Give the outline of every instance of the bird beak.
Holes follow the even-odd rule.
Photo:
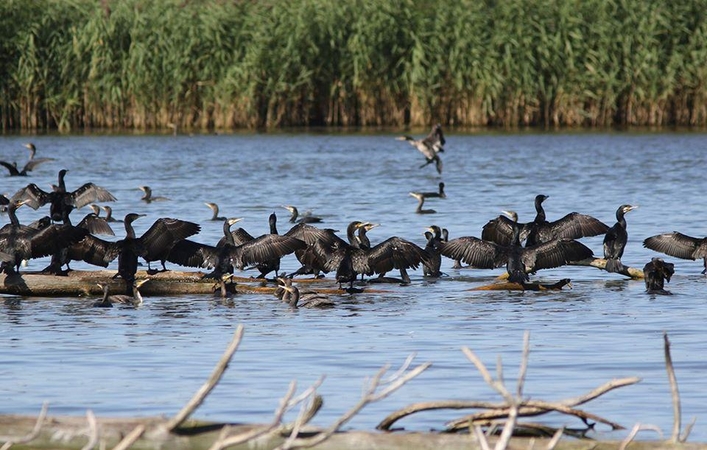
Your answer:
[[[238,222],[243,220],[243,218],[232,218],[228,219],[228,224],[232,226],[233,225]]]
[[[367,232],[374,228],[380,225],[381,224],[376,224],[368,222],[363,225]]]

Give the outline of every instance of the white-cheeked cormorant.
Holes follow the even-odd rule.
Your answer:
[[[118,294],[109,295],[109,290],[110,286],[107,284],[96,284],[103,290],[103,296],[101,300],[96,301],[93,305],[95,307],[111,307],[115,304],[119,304],[138,307],[143,304],[143,299],[139,289],[142,285],[149,281],[149,279],[143,279],[139,280],[134,280],[132,288],[132,295]]]

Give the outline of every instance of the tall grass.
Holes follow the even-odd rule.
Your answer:
[[[707,125],[707,0],[400,0],[300,0],[278,1],[218,0],[5,0],[0,3],[0,121],[4,130],[55,128],[62,130],[93,127],[151,129],[173,126],[185,129],[216,129],[291,126],[417,126],[437,122],[461,126],[518,126]]]

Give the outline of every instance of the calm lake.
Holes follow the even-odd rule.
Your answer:
[[[707,135],[696,133],[580,133],[448,134],[442,176],[431,165],[420,169],[424,157],[393,132],[372,134],[300,133],[175,136],[0,136],[0,159],[25,163],[28,154],[22,143],[35,142],[39,157],[55,157],[25,177],[0,176],[1,191],[11,194],[32,181],[48,191],[60,168],[70,169],[65,180],[70,191],[89,181],[106,188],[119,199],[111,207],[119,218],[131,211],[148,215],[134,223],[139,235],[159,217],[173,217],[200,222],[203,231],[194,240],[214,244],[223,232],[203,202],[218,202],[223,216],[244,218],[240,225],[255,236],[267,232],[268,214],[277,212],[280,233],[289,230],[287,203],[324,218],[323,226],[343,231],[355,219],[381,224],[368,234],[374,244],[395,235],[425,246],[424,230],[433,223],[448,228],[451,237],[480,236],[482,225],[505,209],[517,210],[521,223],[533,220],[535,195],[550,195],[544,204],[549,221],[573,211],[589,214],[612,226],[618,206],[627,203],[641,206],[627,215],[629,238],[623,263],[640,269],[655,255],[675,263],[676,274],[667,287],[674,296],[647,295],[643,282],[583,266],[542,270],[531,279],[552,282],[571,277],[573,288],[550,292],[470,291],[493,281],[503,270],[454,270],[452,260],[443,259],[443,279],[424,280],[421,269],[411,272],[412,285],[375,285],[386,292],[335,296],[335,309],[294,311],[268,294],[240,294],[229,302],[207,296],[147,297],[141,308],[91,308],[92,298],[4,298],[0,321],[0,412],[37,415],[43,401],[49,401],[50,414],[84,415],[88,408],[100,416],[171,415],[177,412],[208,377],[240,323],[246,334],[222,381],[194,417],[203,419],[255,423],[268,422],[292,379],[301,391],[323,375],[324,406],[313,423],[327,426],[359,400],[365,381],[387,363],[395,370],[413,352],[417,363],[432,361],[432,367],[390,397],[367,407],[345,427],[371,431],[387,414],[414,402],[452,399],[501,401],[460,350],[468,346],[493,370],[500,355],[509,386],[514,387],[525,331],[529,330],[531,349],[525,393],[534,399],[557,400],[581,395],[614,378],[641,376],[641,383],[609,393],[580,407],[630,428],[637,423],[658,425],[669,437],[673,418],[663,354],[663,331],[668,333],[682,400],[683,423],[698,420],[689,441],[707,442],[707,331],[707,284],[700,261],[678,260],[641,247],[645,237],[675,230],[698,238],[707,234]],[[396,424],[410,430],[443,429],[445,422],[462,416],[468,411],[439,411],[410,416]],[[415,214],[417,203],[409,191],[435,191],[440,180],[446,184],[447,199],[432,199],[424,204],[436,214]],[[576,418],[554,415],[534,420],[553,425],[582,426]],[[171,200],[147,204],[140,201],[142,184]],[[17,213],[24,224],[48,213],[48,206],[35,211],[23,206]],[[598,424],[593,438],[619,438],[625,435]],[[602,236],[581,240],[602,256]],[[293,255],[283,258],[282,270],[290,272],[299,266]],[[25,270],[39,270],[48,264],[46,260],[33,260]],[[116,224],[116,239],[124,236],[122,225]],[[72,213],[77,222],[89,208]],[[643,432],[641,439],[659,438],[652,432]],[[73,269],[89,268],[74,262]]]

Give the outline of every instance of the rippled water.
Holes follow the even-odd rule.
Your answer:
[[[552,282],[571,277],[574,289],[557,292],[484,292],[468,290],[491,281],[503,271],[453,270],[451,260],[443,260],[444,279],[425,281],[420,270],[412,273],[412,286],[377,286],[386,292],[337,297],[334,310],[290,310],[270,296],[241,294],[231,303],[203,296],[148,297],[142,308],[93,309],[85,298],[38,299],[6,296],[0,317],[0,402],[4,413],[36,414],[44,400],[50,401],[50,413],[82,415],[88,407],[101,416],[173,415],[207,378],[239,323],[245,325],[245,337],[224,378],[195,416],[204,419],[250,422],[267,422],[292,379],[302,388],[326,374],[320,391],[326,402],[314,424],[326,425],[358,401],[364,381],[387,362],[396,368],[413,352],[417,362],[431,361],[434,366],[388,399],[369,406],[347,426],[370,430],[389,413],[412,402],[449,399],[499,400],[460,350],[467,345],[492,369],[500,354],[510,384],[516,377],[524,330],[531,331],[531,354],[525,393],[535,399],[555,400],[580,395],[613,378],[639,376],[641,383],[608,394],[584,406],[589,411],[625,425],[656,424],[669,434],[672,424],[671,398],[663,358],[662,333],[668,331],[682,399],[683,421],[698,419],[691,441],[707,441],[707,391],[704,387],[707,284],[700,263],[667,258],[676,265],[676,275],[668,286],[675,296],[647,296],[643,283],[583,266],[542,271],[534,278]],[[31,181],[48,190],[59,169],[68,167],[67,184],[70,190],[90,180],[108,189],[120,200],[112,206],[117,217],[132,211],[149,215],[134,224],[140,234],[157,218],[167,216],[197,221],[203,226],[197,240],[213,244],[221,235],[221,223],[210,222],[205,200],[219,203],[223,215],[245,217],[241,225],[255,235],[266,232],[269,212],[278,212],[281,233],[289,228],[282,204],[292,204],[326,218],[325,226],[342,230],[354,218],[382,224],[369,234],[374,243],[396,234],[424,246],[423,232],[431,223],[448,227],[452,236],[479,235],[483,224],[504,209],[515,209],[523,222],[534,217],[533,200],[538,192],[551,196],[544,204],[550,221],[575,210],[613,224],[617,206],[627,202],[641,207],[628,215],[629,242],[623,263],[640,268],[656,254],[640,246],[645,236],[675,230],[701,238],[707,209],[704,169],[707,150],[705,134],[650,133],[506,134],[448,135],[442,178],[430,167],[418,169],[423,160],[416,150],[389,133],[367,134],[305,133],[202,136],[33,136],[39,155],[56,157],[27,178],[2,177],[2,191],[12,193]],[[440,411],[411,416],[398,423],[408,429],[437,429],[465,412]],[[415,215],[416,201],[407,194],[411,190],[433,191],[444,180],[448,199],[426,202],[437,214]],[[26,137],[1,137],[0,158],[24,162]],[[143,204],[137,187],[146,184],[172,201]],[[579,427],[578,420],[554,415],[545,422]],[[19,216],[25,223],[47,212],[21,208]],[[595,437],[620,437],[599,424]],[[600,255],[601,237],[583,240]],[[283,270],[294,270],[298,263],[291,257],[283,259]],[[32,261],[26,271],[43,268],[46,260]]]

